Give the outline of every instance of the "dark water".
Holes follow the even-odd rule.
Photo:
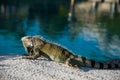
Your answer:
[[[38,1],[36,0],[36,2],[23,2],[2,2],[1,0],[0,9],[0,55],[17,54],[24,54],[26,53],[22,45],[21,41],[21,37],[28,35],[31,36],[35,35],[39,35],[43,37],[47,40],[53,42],[54,42],[65,47],[71,51],[75,54],[84,56],[94,60],[103,61],[113,59],[120,58],[120,19],[119,15],[112,18],[108,16],[97,17],[97,19],[93,21],[89,20],[91,22],[89,22],[85,20],[78,21],[76,20],[68,21],[68,13],[70,10],[70,2],[62,1],[47,2],[47,0],[43,1]],[[79,17],[75,15],[77,19]]]

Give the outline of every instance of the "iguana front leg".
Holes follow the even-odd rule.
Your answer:
[[[36,49],[32,49],[28,51],[29,56],[28,54],[28,56],[23,56],[22,59],[37,59],[39,57],[44,57],[44,59],[50,60],[52,59],[38,48],[34,48]],[[30,55],[31,54],[33,55]]]
[[[28,56],[22,56],[22,59],[36,59],[40,56],[37,54],[36,55]]]
[[[41,56],[39,52],[39,49],[37,48],[32,51],[31,49],[32,52],[28,52],[31,54],[33,55],[23,56],[22,55],[22,59],[36,59]]]

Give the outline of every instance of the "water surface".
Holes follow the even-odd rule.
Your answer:
[[[89,20],[89,21],[84,20],[86,19],[81,19],[80,16],[74,15],[76,17],[76,21],[75,19],[70,21],[68,21],[68,14],[70,10],[70,2],[63,1],[49,2],[45,2],[48,0],[44,0],[46,1],[24,3],[20,2],[12,3],[2,3],[0,6],[1,6],[0,17],[0,55],[17,54],[26,54],[21,42],[21,37],[29,35],[30,36],[38,35],[51,42],[56,43],[68,49],[72,52],[77,55],[81,55],[88,58],[100,61],[103,61],[113,59],[120,58],[120,21],[120,17],[115,15],[112,19],[110,16],[106,16],[106,15],[101,17],[99,16],[93,21]],[[77,17],[78,18],[82,20],[81,21],[77,21]],[[85,15],[81,14],[80,15],[84,17],[84,16]]]

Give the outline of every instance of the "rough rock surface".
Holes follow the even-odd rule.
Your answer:
[[[77,69],[69,67],[63,64],[56,63],[52,61],[42,60],[44,59],[33,60],[29,60],[21,59],[21,57],[19,54],[18,56],[14,55],[15,56],[0,56],[0,80],[120,80],[120,70],[103,70],[95,69],[85,68]]]

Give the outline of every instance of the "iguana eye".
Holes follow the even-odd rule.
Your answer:
[[[32,42],[28,42],[27,45],[29,46],[33,46]]]
[[[30,46],[33,46],[33,44],[30,44]]]

